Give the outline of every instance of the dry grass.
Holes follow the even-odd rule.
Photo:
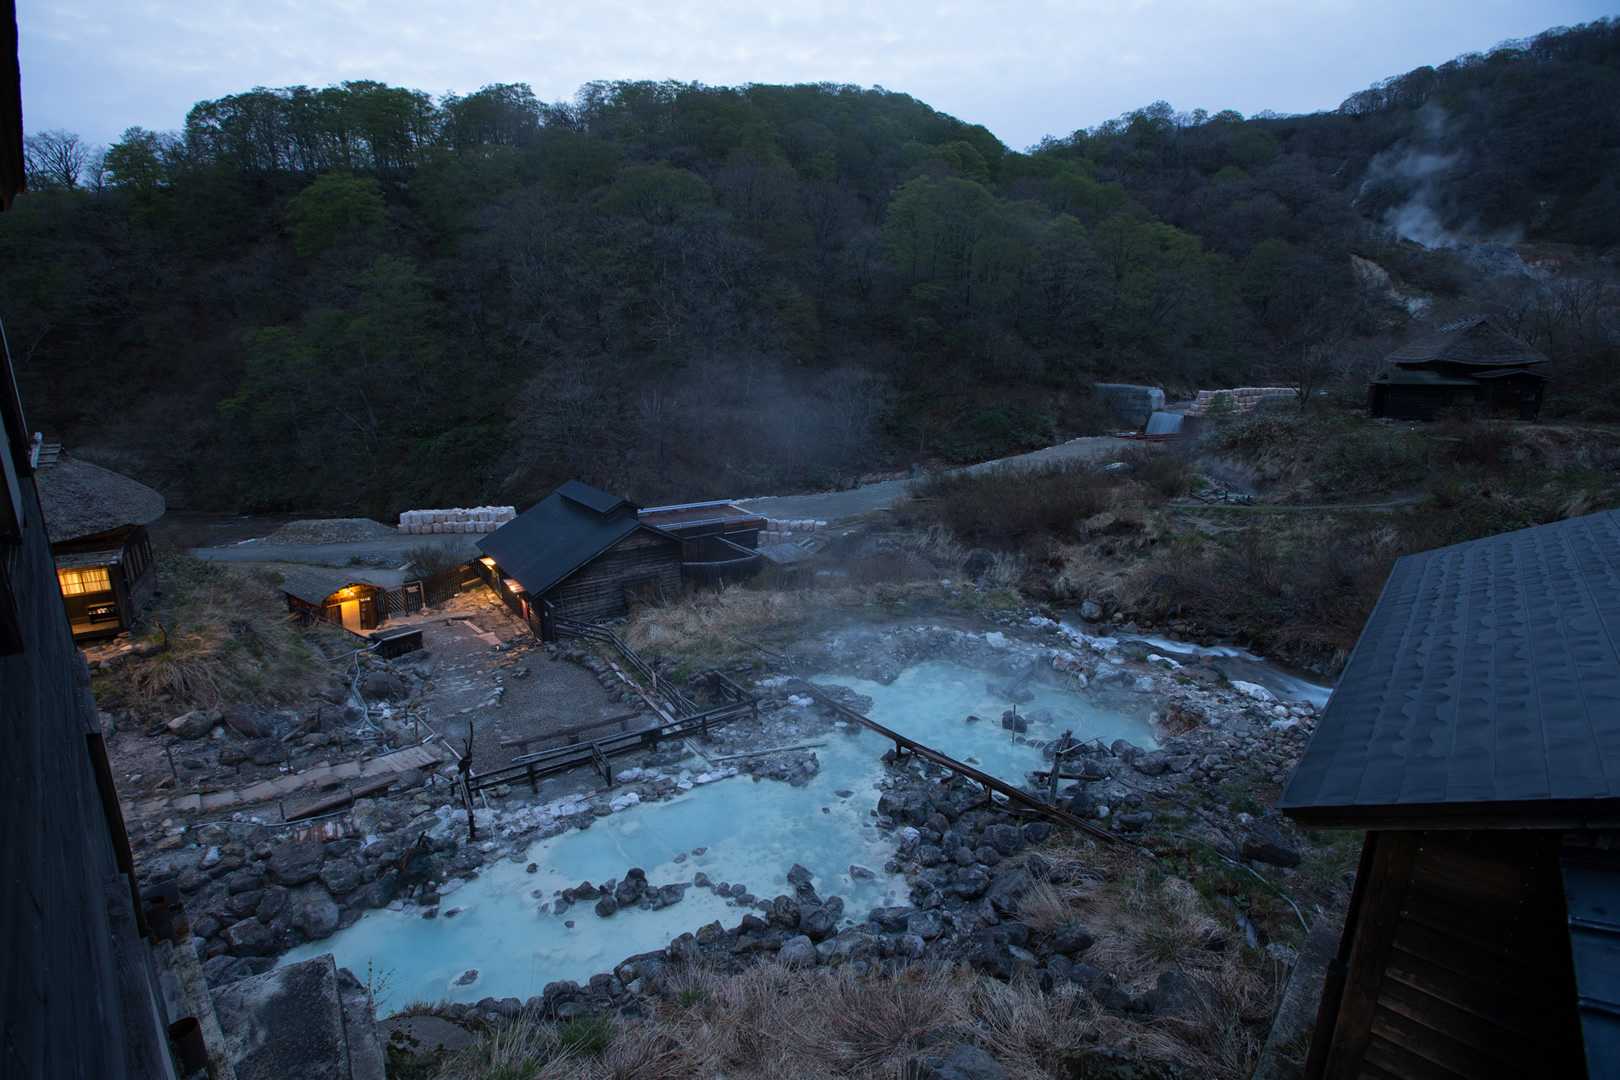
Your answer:
[[[295,626],[289,625],[267,582],[219,565],[172,552],[160,554],[157,561],[158,586],[164,596],[135,638],[161,648],[148,657],[133,656],[111,672],[97,671],[98,699],[149,708],[160,705],[169,711],[218,706],[267,696],[288,702],[302,698],[308,688],[328,685],[330,669]]]
[[[675,657],[693,662],[714,663],[745,650],[746,642],[779,643],[782,635],[805,625],[813,593],[732,587],[719,592],[706,591],[692,592],[674,601],[637,608],[623,636],[631,647],[647,655]]]

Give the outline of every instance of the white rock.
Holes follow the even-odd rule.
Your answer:
[[[619,812],[632,806],[636,805],[641,801],[638,793],[630,792],[612,800],[609,804],[609,809],[613,812]]]
[[[465,884],[464,880],[457,878],[452,878],[440,885],[437,890],[441,898],[454,892],[461,888]]]
[[[1148,663],[1155,663],[1163,665],[1170,670],[1179,669],[1182,665],[1174,659],[1155,653],[1150,653],[1146,658]]]
[[[1007,647],[1008,643],[1004,634],[998,631],[989,632],[984,635],[984,640],[986,644],[995,649],[1003,649]]]
[[[1264,687],[1254,683],[1234,680],[1231,685],[1234,689],[1255,700],[1263,702],[1272,702],[1276,700],[1275,695]]]

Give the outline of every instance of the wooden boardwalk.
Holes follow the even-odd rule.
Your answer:
[[[879,724],[836,701],[799,673],[789,659],[786,666],[796,679],[807,688],[812,697],[849,719],[894,742],[898,756],[909,753],[943,767],[976,783],[984,790],[987,803],[994,804],[994,795],[1000,795],[1016,806],[1110,843],[1118,843],[1119,837],[1017,787]]]

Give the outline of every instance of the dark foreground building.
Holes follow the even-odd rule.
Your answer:
[[[1304,827],[1368,830],[1336,962],[1331,968],[1316,1023],[1306,1077],[1616,1077],[1620,1066],[1620,512],[1606,512],[1409,556],[1398,562],[1278,807]]]
[[[1468,406],[1490,414],[1507,414],[1522,420],[1536,420],[1550,376],[1545,373],[1547,357],[1529,345],[1494,326],[1482,315],[1449,323],[1391,353],[1385,360],[1392,366],[1369,383],[1369,407],[1373,416],[1427,420],[1446,407]]]

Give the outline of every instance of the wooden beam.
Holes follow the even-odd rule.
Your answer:
[[[1369,874],[1353,926],[1347,922],[1345,933],[1352,936],[1344,986],[1321,1074],[1323,1080],[1354,1080],[1361,1075],[1362,1064],[1372,1035],[1372,1028],[1416,854],[1423,834],[1403,831],[1380,831],[1367,835],[1373,847]]]
[[[357,799],[386,789],[398,779],[398,774],[390,772],[365,779],[350,787],[307,804],[290,813],[283,809],[284,821],[289,823],[320,815],[340,808],[351,803]]]

